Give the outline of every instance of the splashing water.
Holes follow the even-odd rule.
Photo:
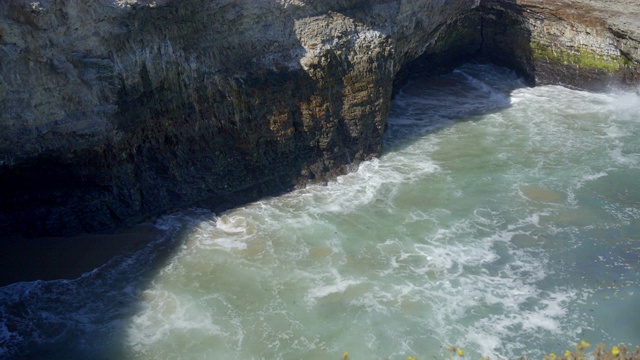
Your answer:
[[[325,186],[312,186],[275,198],[267,199],[216,216],[200,208],[163,217],[157,224],[167,235],[128,259],[119,258],[75,280],[17,283],[0,289],[0,357],[157,359],[161,358],[338,359],[345,350],[354,358],[444,358],[448,345],[459,345],[472,359],[484,355],[512,358],[523,354],[538,359],[545,352],[560,352],[577,339],[639,345],[640,333],[640,240],[640,98],[634,93],[593,94],[554,86],[526,88],[512,72],[489,65],[465,65],[447,76],[413,81],[395,98],[386,139],[386,154]]]

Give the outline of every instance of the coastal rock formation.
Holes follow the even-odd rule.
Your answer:
[[[266,0],[246,1],[224,0],[42,0],[15,0],[0,3],[0,233],[65,234],[103,230],[140,221],[144,217],[211,197],[222,204],[273,193],[312,181],[324,181],[379,153],[393,88],[412,73],[437,73],[478,55],[516,69],[536,83],[558,82],[582,86],[614,80],[637,82],[640,59],[637,4],[613,17],[614,8],[595,1],[473,0],[389,0],[374,2],[359,0]],[[619,5],[628,0],[610,2]]]
[[[492,61],[518,70],[530,78],[534,84],[562,84],[588,89],[601,89],[609,85],[636,84],[640,79],[640,3],[634,0],[484,0],[483,5],[483,26],[484,54]]]
[[[5,232],[16,231],[33,234],[61,234],[104,229],[141,220],[145,216],[213,196],[232,198],[241,190],[245,196],[266,194],[310,181],[321,181],[346,171],[352,165],[379,154],[395,74],[406,63],[435,45],[450,25],[478,7],[476,0],[436,1],[384,1],[374,4],[358,0],[312,1],[274,0],[242,1],[229,0],[123,1],[50,0],[37,2],[20,0],[0,3],[0,178],[2,182],[0,225]]]

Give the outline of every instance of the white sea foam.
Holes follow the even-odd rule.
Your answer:
[[[632,134],[628,131],[627,131],[619,126],[614,124],[607,127],[604,130],[607,136],[607,137],[612,138],[614,139],[629,136]]]
[[[218,337],[226,335],[219,326],[215,324],[209,313],[200,311],[200,307],[192,299],[182,298],[174,293],[156,290],[147,290],[141,294],[144,300],[140,304],[147,308],[133,317],[127,331],[128,342],[134,351],[145,352],[151,347],[170,336],[172,332],[191,333],[197,336],[212,337]]]
[[[343,293],[350,287],[360,283],[360,280],[350,279],[343,279],[336,269],[331,269],[331,276],[324,277],[314,285],[314,287],[310,289],[305,297],[308,304],[312,305],[319,299],[335,293]]]
[[[609,100],[609,106],[607,110],[614,113],[618,121],[633,122],[637,123],[640,119],[640,91],[633,92],[627,91],[617,92],[608,95]]]
[[[568,305],[575,299],[576,293],[565,289],[560,292],[552,293],[532,310],[519,311],[518,308],[525,302],[527,297],[537,297],[541,295],[534,289],[525,287],[520,298],[499,299],[498,301],[512,310],[499,315],[494,314],[476,322],[468,332],[466,336],[466,340],[475,344],[480,348],[480,352],[488,356],[495,357],[505,354],[505,349],[512,353],[523,350],[521,345],[516,342],[506,343],[500,340],[504,338],[512,340],[515,333],[533,338],[543,337],[547,334],[562,334],[569,337],[578,335],[579,329],[571,328],[562,325],[561,318],[566,314]]]
[[[247,248],[247,241],[255,234],[256,230],[254,225],[250,223],[250,220],[241,215],[231,212],[217,217],[215,221],[204,221],[198,224],[193,230],[191,236],[192,239],[197,239],[197,247],[211,249],[215,248],[229,251],[232,250],[242,250]]]
[[[637,167],[640,163],[640,153],[632,153],[624,154],[622,148],[618,147],[610,151],[611,156],[614,160],[614,161],[620,165],[633,167]]]

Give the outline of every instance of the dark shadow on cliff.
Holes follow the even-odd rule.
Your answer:
[[[528,86],[536,86],[536,72],[531,45],[532,37],[527,18],[522,7],[513,1],[495,0],[484,0],[481,5],[482,19],[482,47],[481,58],[488,62],[514,70],[523,78]]]
[[[249,199],[292,189],[306,161],[319,155],[302,146],[311,141],[300,131],[293,131],[294,141],[282,141],[300,124],[301,110],[292,105],[307,102],[316,90],[305,72],[276,64],[271,68],[253,64],[264,60],[246,56],[265,44],[251,42],[251,31],[269,34],[295,40],[294,19],[256,28],[251,16],[260,16],[261,8],[235,1],[210,1],[192,0],[188,2],[169,2],[164,6],[153,7],[139,6],[126,13],[113,37],[105,40],[112,52],[110,60],[115,68],[104,69],[104,88],[117,89],[117,112],[109,117],[112,128],[103,130],[103,139],[87,139],[80,135],[67,135],[59,148],[9,166],[0,164],[0,183],[4,184],[0,198],[0,236],[22,234],[27,236],[64,235],[102,231],[135,224],[173,208],[191,205],[210,195],[219,197],[221,201],[232,198],[230,206],[234,206],[239,192]],[[292,59],[304,50],[299,44],[291,49]],[[266,4],[273,11],[280,11],[280,3]],[[215,21],[216,17],[227,17],[226,21]],[[269,54],[268,49],[256,54]]]

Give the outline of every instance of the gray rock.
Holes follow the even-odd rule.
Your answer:
[[[163,211],[212,197],[222,207],[344,173],[360,162],[379,155],[393,88],[413,73],[440,73],[477,55],[511,66],[538,83],[557,82],[579,85],[614,79],[630,82],[638,81],[638,4],[613,1],[622,11],[610,16],[617,9],[594,1],[456,0],[332,0],[326,1],[304,0],[144,0],[15,0],[0,2],[0,184],[0,233],[57,234],[97,231],[133,223]]]

